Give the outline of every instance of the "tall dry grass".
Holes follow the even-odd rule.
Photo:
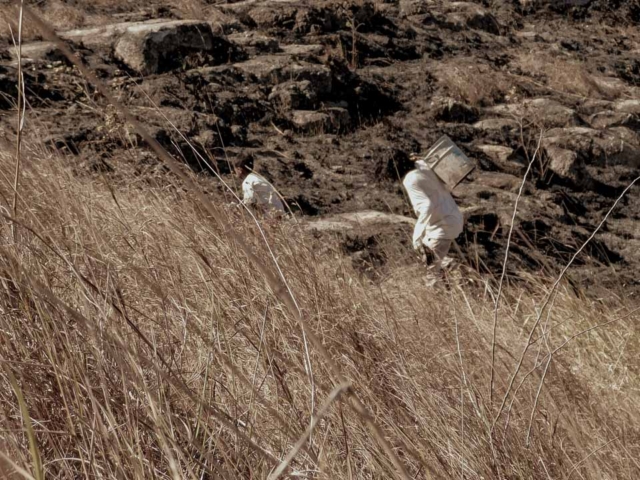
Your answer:
[[[9,230],[12,151],[2,149],[0,187],[2,201],[0,331],[3,476],[16,478],[267,478],[309,427],[312,416],[326,408],[287,470],[288,478],[402,478],[343,397],[345,390],[318,352],[311,348],[312,388],[300,327],[256,268],[183,185],[172,176],[121,181],[107,176],[75,176],[72,160],[53,155],[35,142],[27,140],[23,152],[25,160],[20,192],[19,242],[14,243]],[[561,289],[544,318],[515,386],[519,387],[493,428],[497,407],[549,283],[523,274],[521,282],[505,287],[496,354],[496,401],[488,403],[494,292],[490,282],[464,270],[452,277],[452,289],[430,290],[424,286],[419,266],[401,268],[380,284],[362,279],[332,243],[315,239],[295,222],[264,223],[265,233],[305,318],[369,410],[412,478],[636,478],[640,471],[638,344],[634,323],[639,315],[619,297],[588,301],[576,298],[570,289]],[[227,219],[261,259],[268,258],[267,247],[244,212],[221,206],[218,213]],[[541,390],[538,386],[551,352],[577,333],[609,321],[614,322],[575,337],[553,355]],[[540,401],[531,421],[537,393]],[[217,206],[227,200],[213,198]]]
[[[245,211],[226,206],[230,198],[203,196],[197,185],[207,182],[177,168],[163,176],[79,175],[72,159],[56,156],[37,141],[37,121],[25,139],[16,219],[11,216],[13,154],[9,145],[0,152],[0,290],[2,436],[0,444],[0,474],[7,478],[267,478],[282,470],[290,478],[636,478],[639,470],[637,340],[633,335],[637,312],[620,297],[585,301],[561,287],[544,313],[539,310],[551,283],[522,273],[520,281],[506,286],[499,306],[494,378],[496,402],[490,399],[494,283],[463,269],[452,277],[450,289],[426,289],[419,266],[396,268],[393,275],[375,284],[362,279],[333,243],[315,238],[298,223],[264,221],[261,232]],[[283,303],[278,284],[265,280],[282,272],[300,313]],[[524,347],[530,347],[509,396],[506,389]],[[301,330],[300,315],[320,342],[312,348]],[[390,450],[365,425],[374,423],[381,428]],[[529,328],[542,318],[528,345]],[[356,394],[366,409],[346,400]],[[503,396],[504,414],[496,417]]]

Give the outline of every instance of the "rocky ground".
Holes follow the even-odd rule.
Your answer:
[[[500,270],[514,203],[527,164],[533,163],[514,228],[511,269],[553,274],[565,263],[599,223],[619,194],[640,173],[640,1],[601,0],[448,2],[437,0],[324,1],[252,0],[225,3],[186,1],[178,7],[166,1],[134,2],[65,2],[45,0],[33,3],[37,11],[57,27],[59,36],[95,71],[149,128],[157,140],[206,177],[212,168],[227,176],[228,160],[245,151],[254,151],[259,159],[258,170],[271,180],[298,213],[314,223],[318,236],[340,231],[345,251],[371,275],[385,274],[385,266],[416,261],[410,253],[411,211],[397,179],[397,170],[407,164],[410,153],[423,152],[445,133],[478,163],[475,173],[454,192],[467,217],[467,228],[458,240],[458,255],[473,268],[494,273]],[[23,60],[29,108],[26,131],[39,136],[52,150],[77,159],[77,175],[108,175],[115,181],[130,181],[129,175],[164,174],[145,144],[50,43],[43,42],[34,27],[26,24]],[[640,188],[631,189],[578,261],[574,278],[584,285],[621,285],[638,292],[640,257]],[[17,58],[6,33],[0,42],[0,135],[11,142],[15,129]],[[218,181],[212,176],[204,180],[212,196],[223,190]]]

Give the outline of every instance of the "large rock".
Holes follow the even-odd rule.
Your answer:
[[[521,175],[525,171],[526,166],[516,151],[509,147],[497,145],[480,145],[476,147],[487,156],[497,166],[506,173],[517,175]]]
[[[514,131],[520,129],[520,123],[514,119],[510,118],[490,118],[479,121],[473,124],[473,127],[479,130],[484,131],[488,133],[499,132],[506,133],[510,131]]]
[[[323,232],[333,232],[340,233],[372,227],[380,227],[392,225],[406,225],[411,226],[415,225],[415,219],[399,215],[391,214],[370,210],[334,215],[321,218],[306,224],[307,229]]]
[[[325,46],[318,44],[290,44],[288,45],[282,45],[281,49],[284,53],[293,57],[302,58],[311,57],[324,54]]]
[[[283,70],[286,79],[291,78],[301,81],[306,80],[310,82],[315,90],[321,95],[325,95],[331,93],[332,89],[333,79],[330,69],[323,65],[319,65],[303,62],[294,62]]]
[[[285,8],[289,8],[290,5],[295,5],[300,3],[300,0],[244,0],[242,1],[216,5],[219,9],[225,12],[233,13],[237,14],[246,13],[251,10],[260,7],[273,7],[275,6]]]
[[[517,192],[521,185],[523,179],[509,173],[491,172],[485,172],[478,174],[474,180],[477,184],[495,189],[508,191],[511,192]]]
[[[158,19],[147,22],[125,22],[83,29],[79,29],[62,32],[57,33],[62,39],[83,45],[90,48],[100,48],[111,49],[119,37],[127,31],[127,29],[138,25],[162,24],[167,21],[163,19]]]
[[[165,72],[184,66],[189,63],[189,57],[193,55],[210,57],[206,63],[221,63],[228,60],[232,49],[230,43],[221,37],[214,36],[209,23],[197,21],[168,21],[160,23],[142,23],[128,27],[116,44],[115,49],[115,56],[132,69],[141,74],[146,75]]]
[[[508,162],[514,153],[513,149],[509,147],[497,145],[479,145],[477,148],[487,155],[492,160],[497,163],[503,163]]]
[[[550,5],[557,8],[563,8],[578,7],[587,6],[592,0],[528,0],[516,0],[521,6],[526,8],[535,7],[539,7],[547,5]]]
[[[600,95],[606,98],[615,98],[622,92],[626,90],[627,86],[626,82],[619,78],[615,77],[595,75],[589,75],[588,79],[595,87]]]
[[[22,45],[21,55],[23,63],[34,62],[54,62],[58,61],[66,63],[69,62],[64,55],[55,44],[48,42],[34,42]],[[17,62],[18,53],[16,48],[11,48],[9,51],[13,61]]]
[[[285,80],[283,70],[291,61],[290,57],[286,55],[264,55],[233,65],[238,69],[247,74],[255,76],[259,80],[274,83],[279,83]]]
[[[293,110],[291,118],[293,124],[297,129],[308,133],[317,134],[324,133],[326,127],[330,121],[329,115],[323,112],[313,111],[299,110],[294,112]]]
[[[350,115],[346,109],[338,107],[333,107],[318,111],[294,110],[291,115],[291,120],[296,129],[303,132],[314,135],[320,134],[329,131],[339,131],[349,126],[350,122]]]
[[[636,125],[638,121],[637,117],[633,114],[622,111],[614,111],[606,110],[594,114],[589,117],[589,123],[593,128],[604,129],[622,126],[629,126]]]
[[[593,115],[599,112],[614,109],[614,105],[611,101],[599,99],[587,99],[580,105],[579,110],[581,114],[588,115]]]
[[[616,111],[638,115],[640,116],[640,100],[634,99],[628,99],[626,100],[622,100],[614,103],[614,108]]]
[[[278,39],[254,32],[243,32],[241,33],[235,33],[228,36],[228,39],[232,42],[239,45],[252,54],[265,53],[277,53],[280,49]]]
[[[564,106],[556,101],[546,98],[538,98],[531,100],[527,100],[521,103],[515,104],[502,104],[485,109],[486,113],[520,119],[525,119],[538,123],[547,127],[560,127],[577,126],[583,124],[576,112],[572,109]]]
[[[258,79],[267,83],[276,84],[285,82],[290,80],[301,81],[305,80],[310,82],[313,88],[318,94],[323,95],[330,93],[332,90],[333,77],[330,69],[324,65],[314,64],[302,61],[300,62],[294,61],[289,55],[265,55],[247,61],[235,64],[235,67],[258,78]]]
[[[625,127],[618,127],[605,130],[599,130],[583,127],[571,127],[573,128],[553,129],[548,131],[543,140],[543,145],[547,150],[552,147],[573,151],[581,156],[587,163],[599,165],[621,164],[635,168],[640,167],[640,140],[635,132]]]
[[[442,121],[460,123],[472,123],[478,120],[479,116],[478,109],[450,98],[436,98],[431,102],[431,106],[433,109],[435,118]]]
[[[634,131],[624,126],[620,126],[608,130],[603,142],[601,144],[604,152],[606,164],[619,164],[628,166],[634,168],[640,168],[640,139]]]
[[[313,88],[311,81],[304,80],[299,82],[291,81],[276,85],[269,96],[268,99],[277,106],[286,110],[294,110],[315,109],[317,102],[317,93]]]
[[[585,180],[586,176],[585,166],[578,154],[573,151],[554,146],[550,146],[546,148],[546,153],[548,161],[548,169],[563,179],[567,179],[577,184],[581,183]]]

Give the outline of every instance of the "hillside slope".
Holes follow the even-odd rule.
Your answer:
[[[555,271],[555,265],[566,262],[597,225],[620,192],[640,171],[638,5],[634,2],[450,2],[430,1],[368,2],[306,1],[183,2],[179,6],[155,1],[143,9],[127,2],[92,2],[90,6],[46,0],[37,4],[40,13],[57,27],[60,34],[149,128],[158,141],[199,171],[228,172],[228,160],[243,151],[254,151],[260,159],[258,168],[304,216],[315,216],[369,210],[412,216],[396,177],[412,152],[424,152],[442,133],[450,136],[479,164],[474,176],[454,191],[468,218],[467,229],[458,242],[467,263],[482,271],[495,273],[500,267],[516,194],[529,161],[534,160],[521,203],[513,240],[513,270]],[[137,136],[69,65],[54,46],[45,42],[25,44],[23,52],[30,107],[26,132],[37,132],[49,146],[77,159],[78,175],[99,172],[123,183],[157,169],[156,160]],[[590,264],[578,278],[587,286],[595,273],[611,285],[637,286],[640,244],[638,188],[631,191],[578,263]],[[407,240],[410,229],[376,227],[345,240],[345,250],[373,258],[389,242],[402,244],[395,261],[413,262]],[[10,140],[15,129],[14,114],[9,109],[15,96],[15,51],[7,47],[0,70],[4,107],[0,112],[4,137]],[[38,40],[37,29],[25,22],[26,40]],[[224,188],[212,177],[208,190],[222,192]]]
[[[563,278],[558,274],[638,174],[638,3],[631,1],[497,1],[481,3],[404,0],[398,2],[254,0],[217,4],[207,1],[157,2],[40,0],[31,4],[163,146],[183,163],[173,170],[151,150],[137,130],[26,20],[23,62],[28,101],[20,161],[16,162],[16,57],[3,33],[0,79],[0,478],[237,479],[291,478],[326,479],[636,479],[640,474],[640,353],[637,297],[640,232],[638,185],[629,190]],[[429,289],[408,244],[412,214],[396,179],[412,152],[424,152],[442,133],[451,136],[479,165],[471,180],[455,189],[468,221],[447,284]],[[246,150],[258,154],[260,171],[281,190],[297,214],[286,221],[259,221],[233,203],[234,184],[227,162]],[[532,166],[520,201],[502,295],[495,275],[500,273],[517,192],[529,162]],[[3,4],[3,19],[17,17]],[[21,166],[17,190],[14,183],[16,164]]]

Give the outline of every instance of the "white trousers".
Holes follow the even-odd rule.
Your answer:
[[[433,255],[433,263],[427,267],[434,273],[439,273],[442,268],[442,263],[448,253],[453,241],[452,239],[431,239],[423,238],[422,243],[426,248],[430,250]]]

